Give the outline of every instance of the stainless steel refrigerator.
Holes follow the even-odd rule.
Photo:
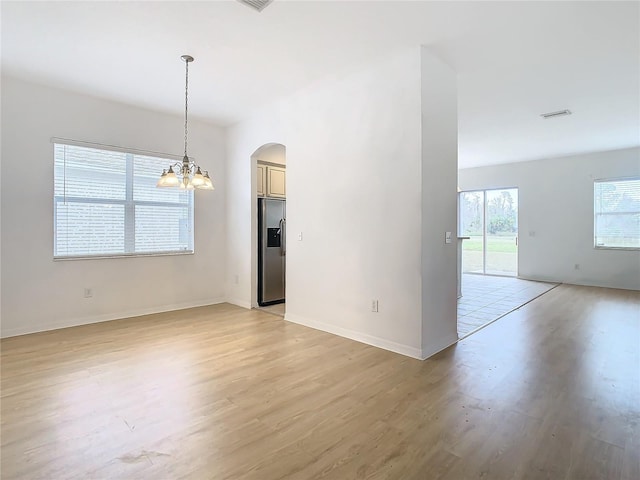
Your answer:
[[[266,198],[258,198],[258,305],[263,306],[285,302],[286,229],[286,205],[285,200]]]

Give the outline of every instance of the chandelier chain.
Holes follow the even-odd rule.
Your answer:
[[[185,123],[184,128],[185,132],[184,137],[184,156],[187,157],[187,145],[188,123],[187,119],[188,111],[188,77],[189,61],[185,61],[186,66],[185,87]]]

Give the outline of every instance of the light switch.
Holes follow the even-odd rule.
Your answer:
[[[299,232],[297,237],[298,241],[302,241],[303,237],[303,236],[302,232]]]
[[[452,232],[445,232],[445,243],[447,244],[451,244],[452,242]]]

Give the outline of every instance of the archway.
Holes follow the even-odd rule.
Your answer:
[[[251,240],[251,304],[253,308],[260,307],[259,303],[266,304],[280,304],[284,301],[284,286],[286,282],[286,228],[284,227],[286,198],[286,147],[279,143],[268,143],[259,147],[250,157],[251,171],[251,213],[252,219]],[[266,267],[264,262],[267,254],[271,255],[279,249],[278,255],[282,256],[282,302],[279,294],[272,292],[267,295],[258,287],[264,287]],[[281,217],[283,221],[271,226],[269,231],[273,234],[267,251],[267,231],[261,234],[260,223],[261,213],[267,203],[272,207],[282,205],[283,213]],[[284,304],[270,309],[275,313],[284,315]],[[278,292],[280,287],[275,285],[275,291]],[[262,225],[265,229],[270,227]]]

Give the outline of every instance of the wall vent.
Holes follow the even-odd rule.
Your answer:
[[[237,0],[238,2],[243,4],[259,12],[260,12],[270,4],[274,0]]]
[[[541,117],[545,118],[545,119],[558,117],[561,116],[571,115],[572,113],[570,110],[566,109],[564,110],[558,111],[541,114]]]

